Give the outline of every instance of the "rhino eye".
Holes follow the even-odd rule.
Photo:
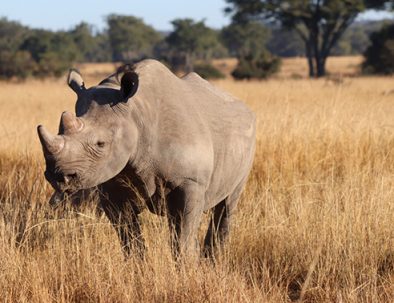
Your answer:
[[[103,148],[105,146],[105,142],[103,141],[97,141],[96,145],[100,148]]]

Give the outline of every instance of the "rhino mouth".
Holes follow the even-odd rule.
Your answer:
[[[77,174],[76,173],[65,175],[61,172],[56,172],[56,173],[46,170],[44,174],[46,179],[51,185],[56,192],[61,193],[65,193],[69,195],[73,194],[74,193],[79,190],[81,186],[79,178]]]

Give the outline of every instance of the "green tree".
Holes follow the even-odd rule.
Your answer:
[[[78,57],[78,50],[71,36],[66,32],[54,32],[46,30],[31,30],[29,34],[20,47],[20,51],[28,52],[36,64],[35,68],[32,72],[33,75],[41,77],[54,76],[60,76]]]
[[[283,27],[295,29],[305,44],[305,53],[308,59],[309,73],[311,77],[317,77],[324,76],[326,72],[325,67],[327,59],[333,47],[360,12],[362,12],[369,8],[382,9],[388,6],[393,1],[381,0],[291,0],[286,1],[276,0],[225,0],[230,5],[226,8],[226,12],[232,14],[233,20],[240,23],[245,22],[251,19],[261,19],[272,20],[280,23]]]
[[[112,49],[110,43],[108,34],[105,32],[101,32],[97,34],[96,33],[95,40],[96,42],[94,52],[91,57],[91,61],[94,62],[107,62],[112,60]]]
[[[28,77],[31,73],[34,64],[31,58],[30,53],[20,50],[20,47],[29,32],[28,28],[17,22],[11,21],[5,18],[0,18],[0,78],[10,78],[16,76],[22,78]]]
[[[79,51],[78,58],[79,61],[89,62],[93,61],[95,51],[98,50],[96,46],[97,42],[93,34],[93,30],[92,26],[84,22],[82,22],[75,26],[69,33]]]
[[[174,30],[167,36],[166,41],[169,46],[170,50],[184,61],[185,72],[193,71],[194,67],[194,63],[197,58],[202,58],[207,60],[212,56],[214,51],[221,47],[218,37],[218,33],[205,25],[204,21],[199,21],[197,22],[191,19],[185,18],[187,19],[177,19],[172,21],[172,23]]]
[[[271,38],[267,42],[267,49],[272,53],[278,56],[283,57],[290,57],[301,56],[305,55],[304,43],[294,30],[290,30],[285,28],[281,28],[275,25],[271,30]]]
[[[232,76],[237,79],[252,79],[250,78],[264,79],[277,72],[280,66],[280,59],[272,55],[266,48],[266,44],[270,37],[270,30],[260,22],[252,22],[238,23],[233,23],[222,30],[222,39],[232,54],[236,55],[238,62],[236,69],[232,72]]]
[[[27,28],[19,23],[14,21],[10,21],[6,18],[0,18],[0,51],[17,51],[20,45],[23,41],[28,33],[28,28]]]
[[[109,42],[108,36],[105,32],[101,33],[94,33],[94,29],[92,25],[82,22],[75,26],[69,33],[78,49],[78,61],[83,62],[98,62],[109,61],[112,59],[111,48]]]
[[[107,18],[109,40],[112,50],[112,57],[114,61],[129,61],[142,58],[151,55],[154,46],[161,38],[161,36],[152,26],[146,25],[142,19],[132,16],[128,16],[111,14]]]
[[[227,48],[229,49],[230,53],[238,57],[243,57],[247,55],[253,54],[259,54],[266,49],[265,43],[266,44],[270,37],[270,30],[260,22],[250,22],[243,24],[233,23],[226,27],[222,29],[221,36],[222,39]]]
[[[364,73],[387,74],[394,74],[394,24],[388,24],[379,31],[372,34],[370,38],[371,40],[371,44],[365,52],[364,54],[365,60],[362,65]]]

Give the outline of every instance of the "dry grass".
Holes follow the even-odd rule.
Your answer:
[[[0,297],[2,302],[285,302],[293,300],[309,302],[394,302],[394,95],[385,93],[394,89],[394,78],[345,78],[340,83],[323,80],[272,80],[265,82],[234,82],[227,79],[216,84],[243,99],[253,108],[258,118],[258,145],[253,172],[238,209],[230,241],[214,265],[204,259],[198,266],[177,265],[172,261],[168,244],[168,232],[164,220],[147,213],[143,214],[143,227],[148,246],[146,260],[135,258],[124,262],[114,231],[105,218],[96,216],[91,206],[78,213],[74,210],[56,213],[46,206],[51,190],[42,177],[43,163],[34,126],[44,122],[54,132],[62,110],[72,110],[74,97],[62,81],[31,81],[21,84],[0,83]],[[87,84],[98,82],[91,77]]]

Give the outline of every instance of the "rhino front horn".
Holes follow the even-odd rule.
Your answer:
[[[59,128],[59,133],[62,134],[70,134],[78,132],[83,129],[83,124],[81,120],[73,115],[72,113],[66,111],[62,113],[61,120]]]
[[[53,155],[58,153],[63,149],[64,145],[64,138],[60,136],[55,136],[51,134],[41,125],[40,124],[37,128],[38,135],[44,151],[44,153],[51,154]]]

